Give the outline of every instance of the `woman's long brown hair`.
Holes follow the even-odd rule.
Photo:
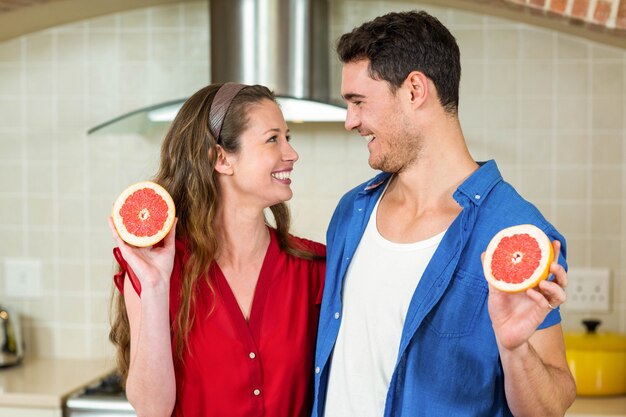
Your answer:
[[[196,300],[196,289],[202,278],[214,295],[214,289],[207,273],[216,255],[219,246],[218,235],[214,221],[220,205],[220,194],[215,167],[217,156],[217,140],[209,131],[209,111],[215,95],[221,84],[208,86],[198,91],[185,102],[169,129],[161,148],[160,168],[154,179],[170,193],[175,203],[178,219],[176,231],[177,236],[185,240],[190,256],[184,267],[181,292],[181,305],[177,316],[170,318],[174,341],[174,356],[181,361],[187,345],[187,337],[195,320],[194,307],[196,302],[214,302],[210,300]],[[247,129],[248,120],[247,114],[252,106],[264,100],[276,101],[273,93],[263,85],[246,86],[235,97],[225,118],[218,144],[228,153],[237,153],[240,149],[240,136]],[[112,325],[109,337],[117,349],[117,366],[125,382],[130,364],[130,329],[123,296],[114,289],[111,309]],[[270,207],[277,232],[278,243],[283,251],[302,258],[315,259],[320,257],[299,246],[289,236],[290,212],[285,202]]]

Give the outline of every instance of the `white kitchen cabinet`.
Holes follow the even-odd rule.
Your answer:
[[[616,396],[612,397],[578,397],[567,412],[565,417],[626,417],[626,396]]]
[[[112,359],[72,359],[28,358],[21,365],[5,369],[0,372],[0,417],[62,417],[64,400],[74,391],[110,373],[114,367]]]
[[[62,417],[62,410],[60,409],[33,408],[20,407],[0,407],[0,417]]]
[[[598,412],[592,413],[567,412],[565,416],[566,417],[626,417],[626,413],[620,413],[622,412],[615,413],[599,410]]]

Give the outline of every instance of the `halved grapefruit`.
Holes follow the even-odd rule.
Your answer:
[[[175,220],[175,208],[174,203],[170,195],[162,186],[150,181],[145,181],[131,185],[122,192],[114,203],[112,215],[114,225],[119,235],[126,243],[139,247],[146,247],[154,245],[164,238],[170,230]]]
[[[554,257],[554,251],[550,240],[543,231],[531,224],[524,224],[503,229],[494,236],[488,245],[484,257],[483,266],[485,277],[490,284],[499,290],[512,293],[524,291],[529,288],[533,288],[549,276],[549,269]]]

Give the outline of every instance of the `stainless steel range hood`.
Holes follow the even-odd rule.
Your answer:
[[[210,36],[211,82],[218,83],[233,81],[248,84],[264,84],[275,92],[287,121],[296,122],[344,122],[346,109],[330,99],[329,87],[330,81],[329,57],[331,49],[328,34],[328,0],[210,0]],[[88,133],[144,132],[156,123],[169,123],[185,100],[184,98],[146,107],[121,116],[90,129]]]

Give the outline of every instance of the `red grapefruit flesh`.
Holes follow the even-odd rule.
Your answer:
[[[175,218],[175,208],[173,200],[167,191],[159,185],[149,180],[131,185],[120,194],[114,204],[112,216],[115,227],[122,240],[131,245],[139,247],[146,247],[154,245],[163,239],[171,229]]]
[[[494,236],[486,249],[483,265],[485,277],[490,284],[499,290],[512,293],[524,291],[538,285],[540,281],[546,279],[549,275],[549,269],[554,257],[553,247],[549,238],[536,225],[524,224],[503,229]]]

